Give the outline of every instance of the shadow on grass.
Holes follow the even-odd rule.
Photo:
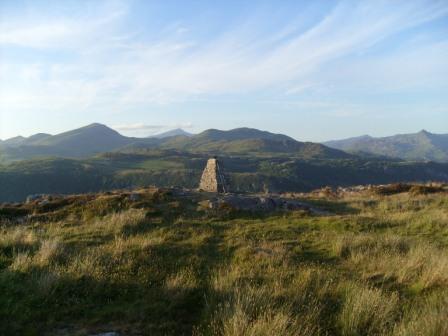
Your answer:
[[[64,245],[66,246],[68,250],[80,250],[87,247],[95,247],[107,244],[111,241],[116,237],[111,233],[103,234],[105,233],[95,233],[81,234],[83,233],[76,234],[74,233],[69,236],[69,240],[64,241]]]
[[[329,255],[327,251],[319,250],[310,248],[306,248],[299,253],[295,254],[295,260],[298,264],[303,263],[310,264],[333,265],[337,265],[340,261],[339,257]]]
[[[23,274],[9,271],[3,271],[0,277],[0,286],[3,291],[0,307],[0,335],[40,335],[46,332],[68,329],[67,334],[74,334],[80,330],[91,332],[104,331],[120,331],[131,323],[137,326],[139,330],[132,331],[153,335],[191,335],[193,325],[197,323],[204,301],[202,288],[168,289],[162,286],[152,285],[142,287],[132,282],[116,283],[109,281],[99,281],[91,277],[83,276],[78,278],[62,277],[57,280],[50,292],[39,291],[32,279]]]

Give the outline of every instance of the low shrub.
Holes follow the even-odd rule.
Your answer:
[[[372,190],[375,194],[382,195],[391,195],[410,191],[412,187],[412,185],[403,183],[397,183],[393,184],[378,186],[373,187]]]
[[[422,185],[415,185],[411,187],[409,191],[411,194],[418,195],[424,195],[434,193],[444,192],[445,190],[442,186]]]

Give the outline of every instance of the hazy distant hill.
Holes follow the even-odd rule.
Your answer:
[[[86,151],[93,152],[91,153],[107,151],[124,145],[129,143],[129,139],[121,135],[117,132],[104,125],[98,124],[92,124],[87,126],[42,139],[34,143],[34,145],[46,146],[56,148],[61,152],[68,151],[72,155],[84,155]]]
[[[0,146],[13,146],[31,145],[39,141],[47,138],[52,136],[50,134],[42,133],[38,133],[36,134],[31,136],[27,138],[22,136],[18,136],[13,138],[8,139],[4,141],[0,141]]]
[[[434,134],[424,130],[413,134],[405,134],[379,138],[364,136],[340,140],[330,141],[323,143],[326,145],[333,148],[353,153],[367,153],[377,155],[399,158],[409,160],[448,162],[448,134]]]
[[[188,136],[186,137],[192,136],[192,134],[183,130],[184,129],[178,128],[169,131],[157,134],[149,137],[150,138],[164,139],[165,138],[177,136]]]
[[[69,158],[86,157],[99,153],[111,151],[118,149],[129,144],[143,142],[147,144],[154,143],[154,139],[143,139],[126,137],[104,125],[95,123],[84,127],[55,135],[44,134],[42,133],[31,136],[28,138],[18,137],[7,140],[0,143],[0,155],[3,161],[28,159],[32,158],[52,156]]]
[[[26,139],[25,137],[21,136],[17,136],[9,139],[7,139],[1,142],[1,145],[12,145],[10,146],[18,145],[22,144]]]

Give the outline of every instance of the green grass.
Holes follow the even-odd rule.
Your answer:
[[[260,215],[228,212],[216,215],[197,210],[197,199],[175,198],[169,194],[144,190],[139,202],[129,202],[124,195],[104,195],[92,198],[86,197],[62,206],[52,205],[53,212],[46,212],[38,207],[28,209],[36,218],[20,224],[13,219],[21,211],[11,212],[2,221],[0,240],[0,335],[88,335],[96,332],[117,331],[125,335],[426,335],[445,335],[448,331],[448,203],[446,194],[354,197],[335,200],[308,200],[333,212],[331,216],[316,216],[303,212],[295,212]]]

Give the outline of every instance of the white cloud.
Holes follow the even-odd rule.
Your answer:
[[[137,123],[131,124],[124,124],[112,126],[112,128],[123,133],[128,135],[143,136],[155,135],[163,132],[179,128],[184,129],[189,129],[193,128],[193,124],[190,122],[185,123],[171,124],[162,125]]]
[[[134,124],[130,124],[116,125],[111,127],[113,128],[120,131],[150,131],[159,130],[164,128],[167,126],[161,125],[149,125],[140,123],[136,123]]]
[[[182,123],[163,125],[153,125],[140,123],[116,125],[112,127],[112,128],[123,131],[132,131],[153,130],[168,129],[183,128],[187,129],[193,127],[193,125],[190,121],[186,123]]]
[[[66,16],[30,15],[25,14],[22,16],[11,18],[2,17],[2,21],[0,24],[0,47],[16,46],[43,49],[76,49],[81,50],[91,45],[95,45],[99,43],[99,37],[104,37],[104,33],[107,33],[111,25],[126,14],[126,9],[123,4],[116,2],[107,4],[106,2],[94,10],[87,13],[82,13],[68,17]]]
[[[448,39],[447,41],[430,43],[416,46],[412,45],[408,46],[404,49],[374,58],[370,57],[365,57],[354,60],[349,64],[345,64],[326,73],[328,82],[336,83],[346,88],[363,89],[370,88],[370,90],[377,92],[394,92],[406,90],[421,90],[425,88],[432,88],[444,86],[448,87]]]

